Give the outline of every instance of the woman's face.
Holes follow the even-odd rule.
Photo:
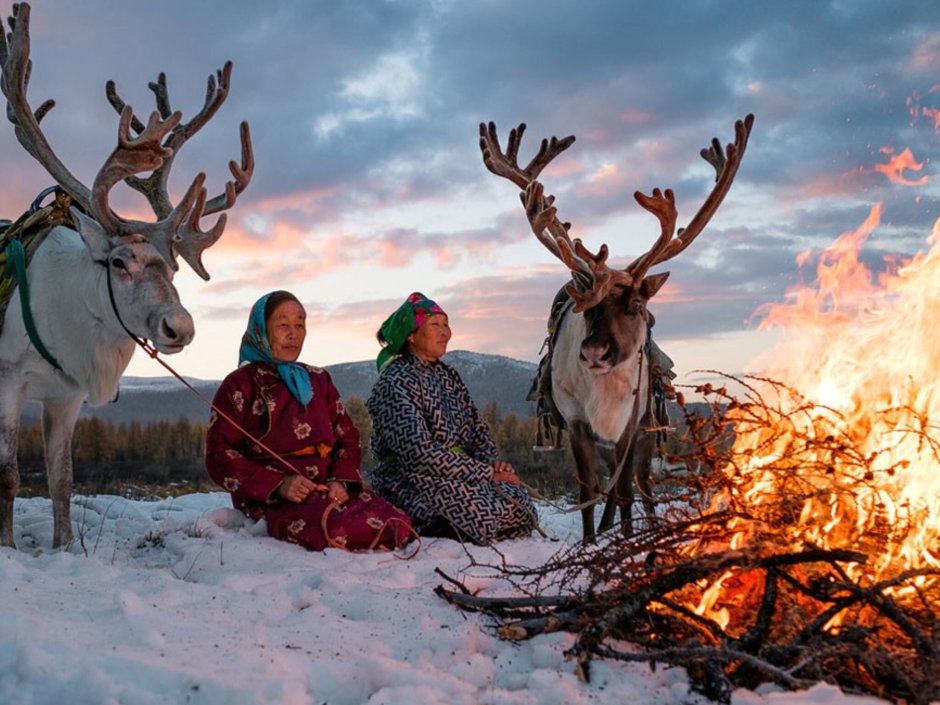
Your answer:
[[[449,325],[448,317],[443,314],[432,314],[420,328],[409,336],[407,340],[410,352],[428,361],[435,361],[446,353],[448,343],[452,335]]]
[[[266,322],[269,343],[274,359],[278,361],[293,362],[297,360],[301,352],[306,334],[306,315],[302,306],[295,301],[288,300],[277,305]]]

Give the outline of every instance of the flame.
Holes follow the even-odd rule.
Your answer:
[[[940,371],[940,219],[934,226],[927,250],[902,263],[885,257],[886,269],[876,277],[858,257],[862,247],[880,223],[882,208],[878,203],[858,229],[843,234],[819,256],[814,283],[791,288],[784,303],[763,307],[761,327],[782,329],[781,343],[763,360],[761,376],[779,381],[816,404],[786,420],[795,427],[757,430],[737,423],[734,451],[749,460],[746,467],[728,468],[723,472],[749,504],[777,502],[798,483],[805,499],[788,525],[765,528],[793,551],[811,547],[858,550],[870,556],[865,564],[850,564],[846,570],[853,579],[876,581],[909,569],[940,567]],[[835,464],[827,453],[793,463],[794,476],[783,487],[779,468],[795,451],[800,439],[821,431],[846,440],[858,451],[858,462]],[[696,611],[724,625],[728,623],[727,606],[745,597],[729,595],[730,585],[743,577],[731,571],[703,592]],[[753,538],[754,524],[734,519],[729,527],[735,532],[727,547],[740,548]],[[802,270],[814,257],[807,251],[797,258]],[[728,499],[727,491],[715,499],[716,508]],[[774,464],[778,472],[765,471]]]
[[[935,130],[940,130],[940,110],[924,106],[922,109],[922,114],[933,122]]]
[[[905,100],[914,122],[921,117],[927,118],[933,122],[934,129],[940,131],[940,110],[922,105],[920,96],[915,92]],[[940,84],[936,84],[929,89],[926,95],[928,96],[940,90]]]
[[[905,148],[901,153],[890,157],[888,163],[875,165],[874,170],[887,176],[892,182],[907,186],[922,186],[929,182],[929,178],[926,174],[915,180],[907,178],[902,173],[907,170],[919,171],[923,168],[924,162],[917,162],[909,148]],[[894,152],[891,148],[885,147],[879,150],[888,156]]]

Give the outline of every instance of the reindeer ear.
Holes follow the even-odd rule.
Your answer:
[[[100,262],[106,262],[109,253],[112,248],[111,240],[98,222],[83,213],[75,207],[71,207],[70,212],[73,221],[76,225],[79,233],[91,253],[94,260]]]
[[[646,276],[642,281],[640,288],[641,295],[648,299],[652,298],[659,290],[669,277],[670,272]]]

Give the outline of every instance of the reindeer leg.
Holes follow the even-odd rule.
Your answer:
[[[655,509],[655,504],[651,484],[651,474],[652,462],[656,445],[654,433],[643,434],[650,439],[637,439],[638,448],[635,454],[634,470],[636,483],[649,525],[654,527],[657,520]]]
[[[22,398],[9,398],[4,394],[0,416],[0,546],[15,548],[13,536],[13,513],[14,501],[19,489],[20,477],[17,462],[18,435]]]
[[[10,384],[9,379],[0,397],[0,546],[15,548],[13,537],[13,511],[14,501],[19,489],[20,481],[17,459],[19,427],[21,412],[25,397],[25,391],[22,386]]]
[[[16,458],[18,429],[5,425],[0,431],[0,546],[15,548],[13,537],[13,510],[15,498],[18,492],[20,479]]]
[[[613,487],[606,501],[605,506],[598,529],[598,531],[602,533],[608,530],[613,526],[616,515],[616,510],[619,503],[619,493],[616,487]]]
[[[605,505],[598,530],[602,533],[608,531],[614,524],[618,504],[619,492],[617,482],[610,490]],[[616,471],[618,458],[622,458],[622,453],[616,449],[606,449],[600,452],[600,453],[608,468],[608,477],[613,478]]]
[[[82,401],[81,396],[64,399],[50,400],[43,403],[43,433],[48,485],[53,507],[54,526],[53,539],[53,549],[66,546],[72,541],[72,534],[70,518],[70,504],[73,475],[71,448],[72,435]]]
[[[626,434],[617,442],[615,457],[619,459],[623,466],[614,489],[619,501],[620,511],[620,526],[622,535],[628,538],[633,535],[632,514],[632,507],[634,499],[634,491],[633,486],[635,468],[633,462],[636,443],[636,436]],[[616,466],[611,471],[616,472]]]
[[[621,520],[621,528],[623,536],[628,537],[633,535],[632,512],[634,497],[634,482],[639,490],[648,521],[652,522],[655,518],[655,509],[651,487],[651,463],[655,448],[655,434],[643,430],[649,425],[645,418],[630,441],[624,470],[620,478],[618,491],[622,499]]]
[[[569,433],[573,455],[575,460],[579,487],[579,502],[583,504],[592,500],[599,494],[599,488],[594,465],[595,445],[589,427],[582,422],[575,422],[571,424]],[[583,544],[594,543],[596,539],[594,520],[594,505],[582,509]]]

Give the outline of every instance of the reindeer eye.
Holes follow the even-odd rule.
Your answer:
[[[634,299],[629,305],[630,312],[636,314],[642,313],[645,308],[644,303],[638,299]]]
[[[116,257],[111,260],[111,266],[116,269],[127,271],[127,266],[124,260],[118,257]]]

